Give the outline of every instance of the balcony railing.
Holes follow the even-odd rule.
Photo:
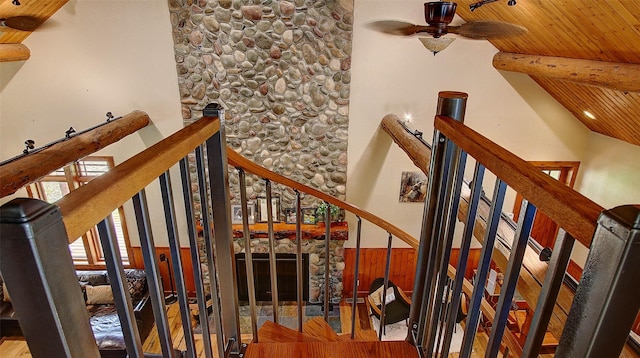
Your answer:
[[[204,117],[51,205],[35,200],[17,199],[3,206],[0,215],[0,269],[10,291],[23,332],[33,356],[99,357],[68,249],[69,238],[76,238],[98,223],[111,284],[129,357],[144,357],[122,264],[113,236],[105,222],[112,210],[131,199],[133,203],[162,356],[197,356],[176,222],[175,200],[185,205],[189,246],[200,322],[209,322],[206,294],[210,292],[215,335],[206,323],[201,326],[205,357],[241,356],[248,344],[260,342],[257,320],[251,249],[246,252],[252,342],[241,341],[228,176],[230,165],[238,170],[245,247],[251,247],[245,172],[265,179],[267,203],[271,203],[273,181],[296,191],[296,248],[298,328],[302,332],[301,194],[308,195],[344,209],[357,217],[353,296],[357,293],[361,224],[363,219],[385,230],[388,240],[383,293],[389,286],[392,241],[399,240],[419,250],[411,308],[409,340],[415,344],[420,355],[429,356],[448,353],[456,312],[464,292],[471,298],[461,356],[469,356],[480,317],[490,318],[492,322],[486,357],[495,357],[501,349],[504,355],[536,356],[548,327],[561,333],[557,356],[609,356],[621,350],[638,309],[638,252],[637,238],[638,206],[628,206],[605,211],[579,194],[556,183],[537,170],[461,124],[467,95],[447,92],[440,95],[432,148],[408,139],[410,156],[429,176],[429,194],[423,216],[423,228],[419,242],[394,225],[373,214],[259,166],[227,148],[223,123],[224,111],[217,105],[206,106]],[[145,188],[158,178],[185,341],[185,352],[176,352],[167,318]],[[563,227],[549,265],[533,273],[527,266],[529,232],[535,205]],[[536,312],[523,348],[505,326],[516,288]],[[592,248],[576,295],[563,291],[562,281],[574,240]],[[502,204],[507,184],[522,194],[526,200],[518,226],[503,227]],[[492,260],[506,274],[496,307],[488,306],[483,293]],[[473,285],[464,278],[470,244],[474,237],[482,243],[481,262]],[[272,208],[267,206],[273,308],[278,307]],[[456,219],[466,223],[462,233],[459,259],[455,268],[449,264]],[[198,230],[190,174],[194,170],[196,174],[201,205],[202,230]],[[169,169],[177,163],[180,167],[183,198],[174,198]],[[480,200],[486,170],[497,176],[490,202]],[[324,319],[328,319],[330,271],[328,258],[324,268]],[[470,185],[464,181],[466,162],[472,158],[476,161]],[[351,335],[354,339],[356,297],[352,302]],[[330,238],[330,212],[327,208],[325,238]],[[380,327],[384,327],[386,302],[382,301]],[[395,127],[394,118],[387,116],[382,126]],[[206,250],[198,250],[199,231]],[[194,168],[190,168],[189,156],[195,157]],[[209,282],[205,282],[203,268],[208,270]],[[558,300],[561,313],[553,313]],[[274,308],[274,323],[280,321]],[[324,255],[329,257],[328,243]]]

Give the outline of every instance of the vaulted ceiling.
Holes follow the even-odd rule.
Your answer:
[[[503,70],[527,73],[559,102],[571,112],[590,130],[640,146],[640,0],[517,0],[516,6],[507,6],[507,0],[499,0],[483,5],[472,12],[468,6],[478,0],[458,0],[457,14],[466,21],[479,20],[500,20],[520,25],[529,29],[527,34],[512,38],[491,41],[500,52],[494,59],[494,67]],[[0,0],[0,19],[26,15],[34,17],[43,23],[69,0],[18,0],[22,5],[14,5],[12,0]],[[23,60],[29,58],[29,49],[21,43],[30,33],[0,27],[0,61]],[[585,116],[584,111],[590,112],[596,119]]]

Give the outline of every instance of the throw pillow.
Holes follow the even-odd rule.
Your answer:
[[[394,301],[396,298],[395,296],[393,287],[388,287],[385,298],[385,304],[388,304]]]
[[[114,303],[114,299],[111,287],[112,286],[106,285],[97,286],[85,285],[87,298],[86,303],[89,304],[110,304]]]
[[[383,292],[384,288],[384,286],[380,286],[380,287],[369,295],[371,299],[375,306],[380,306],[381,304],[381,293]]]

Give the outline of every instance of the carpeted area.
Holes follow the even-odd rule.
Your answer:
[[[384,341],[398,341],[405,340],[407,336],[408,328],[405,321],[401,321],[393,324],[386,325],[382,339]],[[453,335],[449,352],[451,353],[460,352],[464,331],[460,324],[456,324]],[[379,329],[379,320],[375,316],[371,316],[373,328],[378,335]]]

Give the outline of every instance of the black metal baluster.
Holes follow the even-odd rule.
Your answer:
[[[270,251],[269,256],[271,289],[273,310],[273,316],[275,324],[279,323],[279,313],[278,296],[277,273],[276,259],[275,242],[273,224],[274,220],[273,219],[272,194],[272,186],[270,180],[266,180],[265,184],[266,188],[267,214],[268,218],[267,220],[269,244]]]
[[[465,273],[471,245],[479,201],[482,194],[482,183],[484,176],[485,167],[478,162],[476,162],[473,179],[471,185],[471,190],[462,240],[460,248],[455,277],[453,283],[453,291],[451,301],[452,308],[449,312],[447,319],[447,323],[444,347],[446,348],[442,353],[443,357],[447,355],[449,351],[452,336],[459,307],[461,303],[461,295],[463,283],[465,279]]]
[[[528,333],[523,349],[522,357],[537,357],[540,349],[560,290],[570,258],[575,239],[570,235],[561,229],[557,237],[541,290]]]
[[[362,222],[361,217],[357,216],[357,228],[356,251],[355,263],[354,274],[353,297],[352,308],[352,313],[351,322],[352,324],[351,339],[355,339],[355,322],[357,307],[357,297],[359,281],[359,266],[360,256],[361,234],[361,228]]]
[[[253,338],[253,342],[259,343],[257,323],[256,303],[252,254],[251,249],[251,241],[248,218],[248,210],[247,203],[245,173],[243,169],[239,168],[238,170],[240,189],[241,202],[242,210],[243,234],[245,246],[246,269],[248,292],[250,308],[251,323]]]
[[[301,205],[301,196],[299,191],[295,189],[296,197],[296,269],[297,291],[298,329],[301,333],[303,329],[303,278],[302,255],[302,239],[301,224],[302,220]]]
[[[523,201],[522,208],[520,212],[525,214],[520,217],[513,242],[505,276],[496,308],[496,316],[493,323],[487,349],[485,353],[485,357],[497,357],[506,325],[512,303],[524,256],[528,243],[529,237],[535,216],[536,207],[526,201]]]
[[[173,346],[167,315],[165,308],[165,300],[160,281],[160,275],[158,265],[156,258],[157,257],[154,242],[145,190],[144,189],[132,198],[140,240],[150,297],[157,329],[159,341],[163,355],[167,357],[174,357]]]
[[[506,189],[506,184],[497,178],[494,189],[492,200],[481,252],[480,262],[476,275],[474,288],[470,302],[469,313],[466,319],[466,326],[460,354],[460,358],[469,358],[473,348],[473,343],[479,322],[481,312],[480,309],[481,302],[484,296],[485,285],[489,271],[497,230],[501,215]]]
[[[187,224],[189,239],[189,245],[193,271],[194,275],[194,282],[196,293],[196,297],[199,310],[199,320],[201,325],[203,344],[203,351],[206,358],[213,358],[213,354],[211,346],[211,334],[208,322],[208,314],[206,306],[206,300],[204,290],[204,284],[202,274],[201,259],[197,239],[197,227],[196,227],[191,189],[191,183],[188,166],[187,158],[183,158],[180,162],[181,180],[185,205],[186,220]]]
[[[227,332],[223,330],[222,315],[218,289],[218,277],[216,273],[216,263],[213,251],[212,238],[211,217],[209,210],[209,204],[210,198],[207,192],[207,186],[208,188],[203,149],[201,145],[195,150],[199,193],[201,201],[201,218],[203,226],[203,237],[205,249],[209,280],[210,291],[212,306],[212,311],[216,333],[216,339],[219,357],[223,357],[225,353],[224,346],[224,334]],[[199,312],[205,315],[206,319],[201,321],[201,325],[208,324],[207,307],[207,300],[198,301]]]
[[[178,234],[176,228],[177,228],[173,195],[170,174],[168,170],[159,177],[164,210],[168,239],[172,260],[173,270],[181,316],[183,332],[187,357],[191,357],[195,358],[196,354],[195,343],[193,335],[193,330],[185,280],[182,268],[182,261]]]
[[[379,326],[378,339],[382,341],[382,337],[385,325],[386,301],[386,297],[389,286],[389,273],[390,273],[392,241],[393,237],[392,237],[391,233],[388,233],[388,241],[386,262],[384,279],[383,290],[381,297],[381,312],[379,322]]]
[[[330,297],[331,291],[330,258],[330,251],[331,231],[330,233],[331,225],[331,211],[330,213],[331,205],[326,201],[325,222],[325,266],[324,264],[325,272],[325,281],[324,304],[324,320],[328,323],[329,312],[331,309]]]
[[[143,358],[143,354],[142,345],[136,321],[134,315],[131,299],[128,289],[125,275],[113,222],[111,215],[110,215],[97,225],[107,270],[113,293],[115,305],[117,310],[126,346],[128,356],[134,358]]]

